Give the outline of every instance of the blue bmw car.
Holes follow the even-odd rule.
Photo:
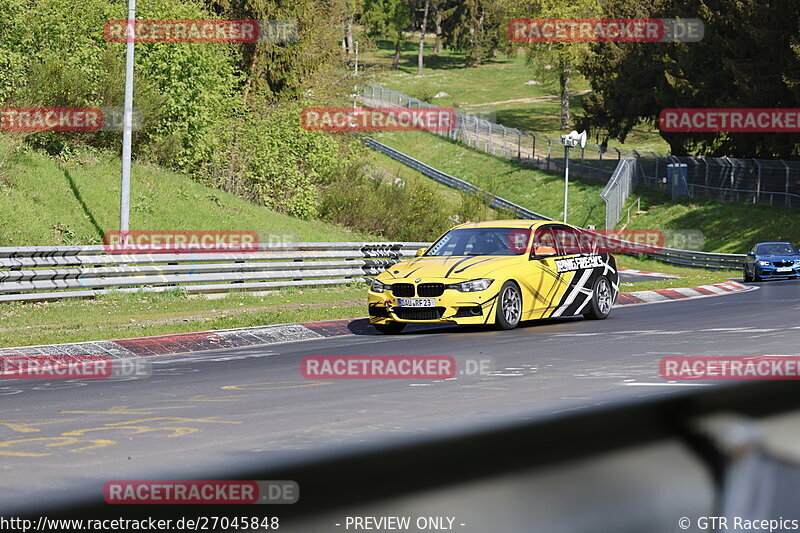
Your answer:
[[[800,251],[790,242],[764,242],[756,244],[752,250],[748,253],[743,267],[744,271],[744,282],[761,281],[765,279],[792,277],[800,277]]]

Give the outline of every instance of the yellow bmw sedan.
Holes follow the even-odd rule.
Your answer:
[[[370,281],[368,304],[370,321],[381,333],[400,333],[407,323],[493,325],[501,329],[514,329],[521,321],[579,315],[593,319],[604,319],[609,315],[618,293],[618,276],[614,257],[607,253],[598,253],[580,229],[563,223],[548,221],[513,220],[462,224],[448,231],[428,248],[419,250],[416,258],[395,264]]]

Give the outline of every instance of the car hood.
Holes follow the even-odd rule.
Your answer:
[[[800,255],[796,254],[785,254],[781,255],[757,255],[755,260],[767,261],[771,262],[784,261],[796,261],[800,260]]]
[[[378,277],[382,281],[392,281],[407,278],[412,282],[416,279],[443,278],[458,280],[469,280],[484,277],[497,270],[509,266],[519,264],[524,256],[445,256],[441,257],[420,257],[398,263],[390,267]]]

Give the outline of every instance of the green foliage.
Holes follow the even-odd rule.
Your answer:
[[[441,7],[444,19],[442,26],[444,42],[447,46],[457,50],[464,50],[466,66],[471,67],[482,64],[494,56],[500,44],[502,36],[506,30],[503,24],[503,4],[498,0],[446,0]]]
[[[144,122],[133,138],[134,158],[190,173],[200,179],[279,211],[306,219],[316,216],[320,189],[357,156],[354,140],[302,129],[298,119],[302,104],[336,104],[353,87],[335,70],[340,67],[336,28],[346,0],[335,0],[322,6],[314,0],[296,0],[290,3],[228,0],[207,3],[200,0],[149,0],[138,5],[138,19],[183,19],[244,18],[297,21],[300,32],[295,42],[269,42],[245,45],[160,43],[136,43],[134,106],[141,114]],[[18,106],[71,107],[123,107],[125,44],[107,42],[102,34],[105,21],[126,18],[125,0],[87,0],[76,10],[73,0],[0,0],[0,103]],[[83,145],[117,151],[120,145],[120,132],[41,132],[28,135],[25,142],[65,161],[73,161]],[[152,214],[152,198],[137,193],[134,176],[133,214]]]
[[[610,137],[623,140],[641,121],[655,126],[661,109],[669,108],[800,108],[800,92],[797,82],[800,77],[800,58],[791,45],[796,44],[800,19],[800,4],[795,0],[778,0],[771,2],[752,0],[729,1],[725,0],[655,0],[648,2],[633,0],[609,0],[604,7],[606,17],[670,18],[690,16],[701,19],[705,27],[703,40],[695,43],[598,43],[591,46],[593,55],[579,67],[591,84],[594,93],[586,101],[587,123],[604,130]],[[798,154],[797,137],[783,133],[661,133],[674,155],[697,154],[771,158],[777,156],[789,158]]]
[[[333,181],[326,189],[320,209],[322,217],[327,221],[348,226],[356,230],[381,235],[384,239],[406,241],[423,241],[435,239],[455,224],[443,210],[439,196],[431,185],[424,183],[397,182],[391,179],[367,178],[357,169],[351,169],[348,173]]]
[[[367,27],[373,36],[389,40],[394,46],[395,55],[392,64],[392,69],[397,70],[401,51],[406,38],[404,32],[411,26],[412,15],[409,4],[403,0],[365,0],[364,9],[361,20]]]
[[[232,120],[220,125],[215,134],[218,146],[214,156],[205,167],[203,173],[214,185],[239,194],[280,212],[306,219],[317,216],[318,187],[328,184],[359,157],[354,147],[326,133],[306,130],[301,127],[299,118],[302,104],[290,101],[277,104],[262,102]]]
[[[18,139],[1,136],[0,141],[0,211],[3,215],[3,223],[0,227],[0,246],[79,244],[101,244],[105,232],[119,230],[120,159],[105,151],[96,152],[82,148],[76,150],[68,161],[55,160],[20,144]],[[235,230],[263,232],[265,241],[348,241],[369,240],[375,237],[316,221],[299,220],[264,208],[225,192],[205,187],[186,176],[155,166],[134,162],[132,170],[132,195],[131,228],[138,230]]]

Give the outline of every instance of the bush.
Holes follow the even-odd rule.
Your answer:
[[[343,173],[359,159],[358,150],[350,139],[340,140],[330,134],[302,129],[300,122],[301,103],[297,102],[269,103],[262,101],[249,110],[241,112],[224,123],[220,123],[215,135],[217,146],[213,156],[204,167],[203,174],[210,184],[243,196],[277,211],[302,218],[314,218],[318,215],[319,188],[328,184]]]
[[[347,226],[359,231],[380,235],[385,239],[403,241],[428,241],[436,238],[455,224],[442,208],[434,188],[426,184],[406,184],[395,180],[373,179],[366,176],[360,167],[354,167],[333,182],[325,189],[320,210],[323,220]]]

